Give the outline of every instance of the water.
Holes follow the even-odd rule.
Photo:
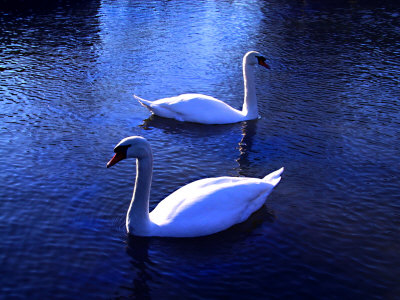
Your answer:
[[[375,4],[371,1],[307,2],[280,0],[255,1],[59,1],[52,4],[16,4],[0,9],[0,117],[2,170],[0,174],[0,243],[1,299],[111,299],[237,298],[242,299],[298,298],[313,299],[394,299],[400,296],[400,239],[399,137],[400,11],[391,1]],[[134,182],[134,161],[125,161],[111,169],[104,168],[117,141],[129,135],[142,135],[151,142],[155,158],[150,207],[154,208],[161,199],[182,185],[200,178],[226,175],[260,177],[280,167],[285,167],[282,181],[269,197],[266,205],[247,222],[217,235],[195,239],[134,238],[126,235],[124,221]],[[221,126],[196,125],[149,117],[149,113],[133,99],[132,92],[151,100],[180,93],[199,92],[215,96],[240,109],[243,97],[241,59],[244,53],[254,49],[264,52],[272,70],[258,69],[256,75],[261,120]]]

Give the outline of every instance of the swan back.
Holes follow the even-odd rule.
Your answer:
[[[278,182],[283,169],[279,169],[270,176],[268,175],[262,179],[242,177],[229,177],[207,178],[193,182],[177,190],[162,201],[150,214],[150,220],[156,225],[154,229],[160,237],[165,235],[179,237],[185,237],[209,235],[226,229],[236,224],[244,221],[264,204],[267,197]]]
[[[178,121],[182,121],[206,124],[224,124],[241,121],[245,118],[242,112],[233,108],[222,101],[213,97],[200,94],[183,94],[176,96],[157,100],[152,102],[140,100],[140,97],[135,96],[138,100],[154,114],[166,118],[172,118]]]

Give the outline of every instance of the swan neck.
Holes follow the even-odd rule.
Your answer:
[[[254,68],[253,66],[246,64],[245,59],[243,62],[243,68],[244,90],[244,102],[242,112],[248,119],[254,119],[258,117],[258,111],[256,93],[255,83]]]
[[[127,231],[138,235],[146,235],[146,233],[149,229],[150,224],[149,215],[149,200],[152,177],[153,157],[152,159],[151,149],[147,156],[141,158],[137,158],[136,167],[136,177],[134,190],[130,206],[127,215],[126,223]]]

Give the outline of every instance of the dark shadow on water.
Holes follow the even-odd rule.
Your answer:
[[[0,9],[4,11],[4,12],[35,13],[52,12],[50,11],[56,10],[61,7],[66,8],[74,9],[75,7],[82,11],[82,8],[89,7],[94,5],[98,7],[101,1],[97,0],[53,0],[55,1],[47,0],[31,0],[27,1],[23,0],[0,0]]]
[[[139,126],[146,130],[150,130],[154,128],[162,130],[165,134],[180,134],[185,136],[196,137],[205,137],[223,135],[230,131],[234,131],[238,129],[241,123],[226,124],[218,125],[212,125],[195,123],[189,122],[182,122],[167,118],[160,117],[155,115],[151,115],[148,119],[145,119],[143,124]]]
[[[132,258],[131,263],[133,267],[133,271],[136,275],[132,282],[132,286],[122,288],[131,291],[129,297],[136,299],[151,299],[151,286],[154,278],[160,278],[163,274],[163,269],[167,265],[172,263],[176,268],[173,273],[180,273],[180,267],[200,261],[211,259],[218,257],[224,257],[224,253],[231,250],[236,243],[241,243],[254,233],[257,228],[266,223],[272,224],[275,220],[274,212],[267,207],[263,206],[251,215],[247,220],[224,231],[208,236],[192,238],[171,238],[149,237],[141,237],[130,235],[127,236],[127,254]],[[168,271],[169,281],[175,276]],[[172,286],[177,283],[171,282]]]
[[[48,57],[54,56],[59,59],[61,55],[73,50],[77,51],[90,50],[93,45],[100,43],[99,30],[100,32],[100,22],[99,17],[100,1],[96,0],[82,1],[84,0],[74,1],[63,0],[55,1],[21,1],[23,0],[12,1],[0,0],[0,20],[3,30],[0,31],[0,38],[4,39],[3,41],[9,44],[8,46],[15,49],[16,54],[34,55],[35,57],[39,54]],[[31,47],[26,47],[24,43],[29,43]],[[36,59],[43,58],[39,55]]]
[[[151,263],[149,259],[148,253],[150,238],[146,237],[140,237],[136,236],[128,235],[127,240],[127,248],[126,248],[128,255],[132,257],[131,263],[134,269],[137,270],[135,279],[133,281],[133,287],[124,287],[129,290],[130,290],[132,299],[151,299],[150,294],[150,290],[148,284],[148,282],[152,280],[152,276],[150,274],[148,270],[148,264]]]

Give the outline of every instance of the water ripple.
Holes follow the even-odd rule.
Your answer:
[[[2,279],[1,294],[11,298],[99,299],[104,298],[300,298],[345,299],[350,298],[396,298],[399,294],[399,191],[398,92],[400,64],[399,12],[392,2],[326,2],[251,1],[219,2],[96,1],[60,1],[46,5],[24,3],[24,9],[11,3],[0,12],[0,138],[3,163],[0,179],[0,235],[2,239],[0,255]],[[260,177],[284,165],[285,171],[281,182],[267,200],[266,205],[246,222],[220,234],[200,239],[129,238],[125,231],[125,218],[134,185],[135,165],[134,160],[121,162],[114,170],[104,167],[113,154],[112,148],[122,137],[141,134],[151,142],[154,154],[154,170],[150,207],[184,184],[200,178],[225,175]],[[260,119],[231,125],[211,126],[184,123],[153,117],[132,98],[133,93],[152,99],[188,92],[199,92],[218,97],[238,109],[243,102],[242,55],[253,48],[264,53],[273,68],[256,72]]]

